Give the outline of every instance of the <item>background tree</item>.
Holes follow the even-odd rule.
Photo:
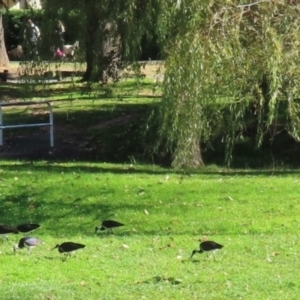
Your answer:
[[[284,123],[283,128],[296,139],[299,140],[299,117],[300,59],[299,52],[300,40],[299,36],[300,30],[299,7],[290,1],[257,1],[253,2],[239,1],[239,5],[227,0],[205,1],[188,0],[184,1],[166,1],[165,5],[173,8],[165,10],[161,18],[167,24],[170,40],[166,47],[167,54],[165,77],[163,87],[163,99],[155,118],[159,136],[158,147],[172,154],[173,166],[200,167],[203,163],[200,144],[210,140],[221,132],[226,145],[226,160],[230,161],[233,147],[237,140],[243,137],[249,121],[249,115],[254,126],[257,146],[261,145],[265,133],[271,130],[275,136],[278,129],[277,122],[280,113]]]
[[[62,16],[76,13],[80,14],[79,24],[73,24],[78,31],[78,36],[80,39],[85,53],[86,71],[83,79],[87,81],[93,81],[102,80],[106,69],[111,61],[104,52],[107,39],[111,40],[114,36],[116,40],[120,40],[120,50],[123,60],[134,59],[140,52],[140,40],[144,34],[152,31],[160,1],[156,0],[147,1],[135,0],[120,1],[116,0],[89,0],[81,1],[77,0],[71,1],[45,0],[45,13],[52,22],[58,17],[58,13]],[[49,24],[45,24],[44,28],[45,32],[49,28]],[[108,36],[108,34],[108,23],[110,28]]]
[[[2,19],[2,14],[0,11],[0,66],[8,66],[9,62],[9,60],[7,54],[4,38],[3,26]]]

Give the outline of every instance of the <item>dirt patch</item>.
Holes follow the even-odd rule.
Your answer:
[[[97,129],[101,130],[104,128],[108,129],[121,124],[125,124],[130,121],[131,117],[126,115],[126,118],[116,118],[102,123],[89,128],[82,128],[81,130],[74,126],[64,123],[56,122],[54,126],[54,147],[50,147],[50,133],[48,128],[44,127],[39,128],[37,127],[18,130],[11,130],[4,131],[4,141],[3,146],[0,146],[0,159],[17,159],[33,161],[37,160],[60,161],[102,161],[105,157],[103,150],[107,145],[101,145],[101,141],[97,140],[92,132]]]
[[[163,78],[164,66],[164,65],[163,61],[154,61],[152,62],[140,62],[141,66],[141,73],[146,77],[155,81],[161,80]],[[45,71],[45,73],[51,73],[49,72],[59,71],[69,73],[74,71],[82,73],[85,71],[85,66],[83,65],[71,63],[64,63],[59,65],[54,63],[50,66],[51,71]],[[1,67],[4,68],[0,70],[1,74],[5,70],[7,70],[11,75],[15,77],[22,69],[19,62],[12,62],[6,67]]]
[[[124,135],[117,130],[127,129],[135,126],[136,120],[143,117],[143,112],[133,112],[111,118],[95,124],[91,121],[91,126],[80,128],[69,123],[56,120],[54,115],[54,147],[50,147],[50,135],[48,127],[34,127],[18,129],[7,129],[3,131],[3,146],[0,146],[0,159],[19,159],[32,161],[37,160],[60,161],[70,161],[74,160],[83,161],[105,161],[112,160],[116,157],[119,158],[123,155],[126,157],[122,143],[128,142],[128,139],[122,140]],[[155,80],[156,76],[162,76],[163,64],[159,63],[142,64],[141,72],[148,78]],[[7,69],[12,73],[17,72],[19,67],[17,63],[12,63]],[[70,71],[70,65],[62,65],[61,71]],[[32,113],[37,115],[44,114],[38,107]],[[106,140],[101,138],[102,132],[110,134]],[[139,151],[137,143],[129,147],[133,147],[133,151]],[[111,144],[107,143],[107,140],[112,140]],[[131,141],[130,133],[128,133]]]

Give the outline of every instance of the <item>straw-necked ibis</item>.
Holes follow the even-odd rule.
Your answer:
[[[101,226],[96,226],[95,228],[95,232],[96,234],[98,230],[107,230],[107,233],[112,233],[113,228],[124,226],[124,224],[117,221],[111,220],[104,220],[103,222],[102,220]]]

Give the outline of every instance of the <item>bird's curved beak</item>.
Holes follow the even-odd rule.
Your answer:
[[[58,248],[58,245],[55,246],[55,247],[50,250],[52,251],[57,248]]]
[[[197,251],[195,250],[194,249],[190,257],[191,259]]]

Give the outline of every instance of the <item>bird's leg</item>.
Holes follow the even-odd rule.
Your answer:
[[[64,254],[61,258],[62,261],[66,261],[67,260],[67,256],[65,255]]]
[[[66,261],[67,259],[70,255],[69,253],[63,253],[62,260],[62,261]]]
[[[216,260],[216,251],[218,250],[213,250],[212,252],[214,259],[215,262]]]
[[[64,253],[65,259],[66,261],[67,258],[71,258],[74,254],[75,256],[75,251],[70,251],[72,252]]]

